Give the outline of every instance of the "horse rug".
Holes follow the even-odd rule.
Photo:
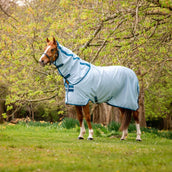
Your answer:
[[[63,46],[58,43],[58,52],[59,54],[57,59],[54,63],[58,70],[60,74],[64,79],[64,83],[66,92],[65,101],[66,104],[83,106],[87,104],[90,100],[94,103],[101,103],[105,102],[110,105],[127,109],[136,110],[138,109],[139,85],[137,77],[133,70],[125,67],[119,66],[108,66],[104,67],[96,66],[85,61],[81,59],[74,53],[70,50]]]

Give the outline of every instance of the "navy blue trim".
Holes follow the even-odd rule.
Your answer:
[[[90,100],[89,98],[86,104],[74,104],[65,102],[65,104],[70,105],[80,106],[84,106],[88,104]]]
[[[64,64],[62,62],[62,64],[55,66],[58,68],[62,67]]]
[[[59,46],[59,48],[61,51],[63,53],[68,56],[72,56],[73,58],[73,54],[69,54],[65,51]]]
[[[82,81],[87,75],[91,68],[91,65],[89,65],[89,68],[87,72],[82,78],[81,80],[76,83],[72,84],[75,85],[76,85]],[[86,64],[86,63],[85,62],[85,64]]]
[[[74,86],[72,85],[68,85],[66,82],[65,84],[65,88],[74,88]]]
[[[60,75],[64,78],[66,77],[61,73],[61,72],[59,68],[57,68]],[[68,81],[68,80],[67,79],[67,81]]]
[[[89,65],[91,64],[87,63],[80,62],[81,65],[85,65],[89,67],[91,66]]]
[[[74,86],[72,85],[68,85],[69,88],[74,88]]]
[[[98,99],[96,95],[94,98],[95,99],[95,103],[98,103]]]
[[[137,86],[138,96],[140,93],[139,82],[138,82]],[[138,106],[138,110],[139,108],[139,95],[137,100]]]
[[[68,56],[72,56],[73,58],[73,60],[80,60],[80,58],[78,57],[73,57],[73,54],[70,54],[65,51],[60,47],[58,41],[57,43],[58,47],[61,51],[63,53]]]
[[[66,79],[70,77],[70,74],[67,74],[67,75],[63,77]]]
[[[136,110],[128,108],[126,108],[119,106],[113,105],[107,102],[104,102],[107,104],[114,107],[126,109],[134,111],[138,110],[138,107]]]
[[[84,106],[88,104],[90,100],[92,103],[93,101],[89,99],[86,104],[74,104],[66,102],[65,103],[65,104],[79,106]],[[114,107],[126,109],[134,111],[139,110],[137,109],[135,110],[127,108],[116,106],[111,104],[107,102],[104,102],[107,104]],[[68,100],[67,99],[67,101],[68,101]]]
[[[74,92],[74,89],[70,89],[66,88],[65,91],[70,92]]]
[[[78,57],[73,57],[73,54],[70,54],[63,50],[59,45],[58,43],[58,47],[61,51],[63,53],[68,56],[72,56],[73,58],[73,60],[80,60],[80,58]]]
[[[79,57],[75,57],[75,59],[73,56],[73,60],[80,60],[80,58]]]

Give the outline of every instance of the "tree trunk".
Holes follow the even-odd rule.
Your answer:
[[[2,114],[6,112],[5,102],[5,98],[7,94],[7,89],[6,85],[5,85],[2,83],[0,83],[0,123],[3,123],[3,119],[4,121]]]
[[[92,111],[93,117],[93,123],[100,123],[106,125],[108,125],[111,121],[115,121],[119,123],[121,122],[120,114],[119,109],[108,105],[105,103],[101,103],[103,104],[97,104],[93,105]]]
[[[67,111],[67,117],[77,119],[76,111],[74,106],[68,105],[66,105]]]
[[[3,116],[2,115],[5,111],[5,101],[1,100],[0,101],[0,123],[3,123]]]
[[[32,104],[31,103],[31,114],[33,122],[34,120],[34,115],[35,117],[34,108]]]
[[[97,104],[93,105],[92,113],[93,115],[93,123],[97,123],[106,124],[106,111],[105,106],[102,102],[102,104]]]
[[[142,78],[140,83],[141,83],[140,93],[139,102],[139,116],[140,126],[142,127],[146,127],[145,111],[144,100],[144,89],[143,78]]]
[[[169,107],[169,114],[167,114],[166,118],[163,119],[164,124],[163,129],[169,130],[172,129],[172,102]]]
[[[169,113],[166,118],[163,119],[163,129],[167,130],[172,129],[172,117]]]

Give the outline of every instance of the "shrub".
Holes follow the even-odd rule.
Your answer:
[[[119,123],[112,121],[108,126],[108,131],[119,131],[120,125]]]
[[[77,126],[79,126],[79,121],[71,118],[64,118],[60,126],[63,128],[69,129],[74,128]]]

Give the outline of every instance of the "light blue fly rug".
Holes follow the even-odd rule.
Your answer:
[[[100,103],[105,102],[110,105],[127,109],[133,110],[137,110],[138,108],[139,85],[137,77],[135,73],[130,69],[125,67],[119,66],[114,66],[102,67],[93,65],[81,59],[75,54],[72,51],[61,45],[57,41],[58,47],[58,52],[59,54],[57,59],[54,63],[58,70],[60,75],[64,78],[64,83],[66,92],[65,101],[66,104],[83,106],[87,104],[90,100],[94,103]],[[66,81],[68,81],[68,85]]]

